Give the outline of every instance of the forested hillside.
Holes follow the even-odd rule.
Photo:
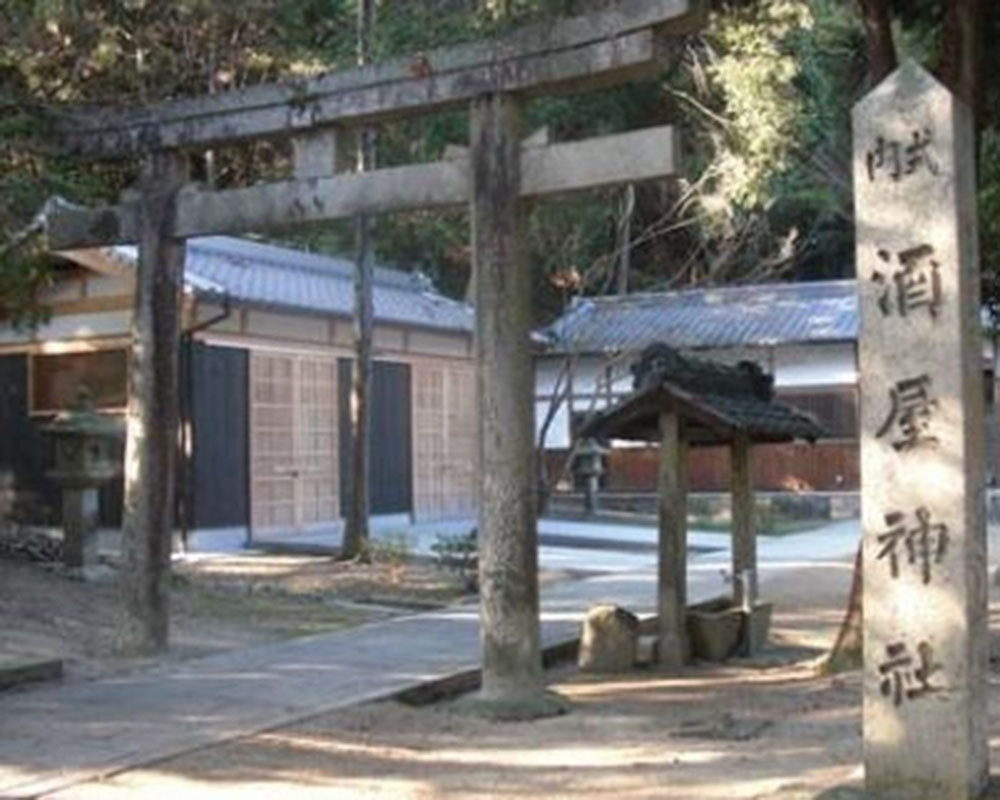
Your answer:
[[[683,129],[685,170],[679,181],[599,192],[539,205],[532,210],[531,230],[541,321],[557,313],[572,295],[732,282],[850,276],[853,268],[849,109],[869,86],[888,37],[895,57],[912,57],[950,76],[967,69],[987,76],[998,55],[983,49],[964,62],[968,45],[957,30],[963,9],[974,14],[980,35],[999,28],[994,4],[929,0],[749,0],[714,3],[709,28],[675,48],[658,79],[598,94],[539,100],[529,110],[529,128],[547,127],[556,141],[673,121]],[[243,0],[224,4],[205,0],[7,0],[0,8],[0,309],[11,315],[31,311],[30,288],[45,279],[44,238],[23,235],[47,197],[58,195],[80,203],[113,198],[135,178],[135,166],[84,167],[45,154],[50,122],[62,103],[135,105],[155,100],[235,89],[265,81],[354,64],[356,0]],[[381,0],[377,23],[377,57],[410,56],[415,72],[430,67],[423,55],[433,46],[490,35],[509,26],[594,6],[581,0]],[[450,295],[463,296],[469,277],[468,219],[458,211],[413,213],[379,219],[376,237],[380,259],[429,273]],[[984,272],[990,274],[1000,246],[1000,141],[994,89],[979,79],[975,90],[980,122]],[[439,159],[447,145],[466,142],[466,114],[452,114],[380,129],[377,159],[381,165]],[[196,179],[222,187],[289,173],[288,143],[274,142],[200,155]],[[296,243],[327,250],[352,252],[352,226],[328,225],[293,237]]]

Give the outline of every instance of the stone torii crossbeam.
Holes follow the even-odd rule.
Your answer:
[[[139,243],[130,385],[123,550],[126,577],[125,608],[137,642],[166,643],[165,583],[172,504],[173,431],[176,427],[176,363],[179,299],[186,237],[248,231],[410,209],[470,204],[476,293],[481,455],[480,544],[483,702],[500,716],[530,716],[554,710],[543,691],[539,635],[535,458],[533,446],[533,378],[530,342],[532,295],[531,268],[525,256],[524,199],[601,186],[668,177],[677,173],[677,146],[672,128],[657,128],[571,143],[522,142],[522,106],[527,97],[605,87],[658,73],[671,37],[697,30],[705,20],[700,0],[623,0],[601,11],[523,29],[501,39],[432,51],[417,61],[404,59],[308,79],[139,109],[70,111],[62,115],[63,153],[90,160],[140,158],[145,162],[138,193],[109,208],[64,210],[50,218],[49,237],[54,250]],[[337,132],[464,105],[470,107],[470,147],[467,156],[352,175],[337,173]],[[287,181],[224,191],[203,190],[186,183],[187,153],[261,138],[292,138],[296,175]]]

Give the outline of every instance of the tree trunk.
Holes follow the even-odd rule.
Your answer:
[[[859,543],[853,570],[853,576],[846,613],[843,620],[834,645],[824,663],[824,672],[832,674],[861,668],[863,661],[863,594],[862,543]]]
[[[636,205],[635,184],[628,184],[623,191],[621,216],[620,214],[618,235],[619,259],[617,277],[617,294],[624,295],[629,293],[632,252],[632,228]]]
[[[175,462],[178,424],[178,358],[185,244],[165,234],[172,226],[176,195],[186,179],[186,159],[172,152],[152,155],[144,166],[141,182],[141,236],[136,274],[130,362],[120,584],[119,645],[123,652],[137,655],[157,652],[167,648],[169,621],[169,565],[174,517]]]
[[[509,96],[491,95],[475,101],[472,108],[471,149],[473,184],[472,226],[477,298],[477,336],[481,490],[479,528],[483,685],[478,701],[490,715],[508,718],[529,718],[559,711],[544,694],[540,648],[534,429],[534,378],[530,341],[533,296],[530,264],[524,254],[525,235],[523,213],[519,200],[521,111],[519,101]]]
[[[362,214],[356,220],[358,251],[357,276],[355,287],[356,304],[355,325],[356,351],[356,366],[353,372],[352,403],[352,447],[353,491],[340,555],[341,559],[368,558],[370,504],[369,477],[370,451],[370,425],[373,328],[374,324],[373,291],[374,258],[373,221],[372,215]],[[359,0],[358,33],[359,64],[363,66],[371,62],[375,19],[375,0]],[[372,129],[361,131],[358,148],[358,166],[360,172],[371,171],[375,165],[376,135]]]
[[[984,6],[982,0],[942,0],[943,16],[940,44],[940,79],[971,108],[978,120],[981,110],[981,80],[984,31],[986,27],[983,10]]]
[[[898,62],[894,41],[888,0],[858,0],[866,33],[869,69],[869,73],[872,85],[877,84],[895,70]]]
[[[824,663],[824,671],[832,673],[861,668],[863,661],[863,582],[862,562],[863,542],[860,542],[857,551],[847,609],[835,642]],[[887,0],[859,0],[865,26],[868,48],[870,79],[872,86],[887,77],[898,65]]]

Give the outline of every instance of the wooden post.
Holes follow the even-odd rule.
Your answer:
[[[687,661],[688,650],[685,624],[686,604],[687,551],[686,520],[686,468],[687,446],[678,413],[666,412],[660,416],[661,442],[658,489],[659,493],[658,645],[658,664],[668,668],[679,668]]]
[[[186,157],[171,151],[150,155],[144,166],[141,182],[141,236],[136,277],[130,360],[120,594],[119,644],[123,651],[134,655],[162,651],[168,644],[168,596],[170,556],[174,518],[174,474],[178,421],[178,358],[185,247],[184,242],[165,235],[173,226],[177,194],[187,177]]]
[[[489,95],[473,104],[471,121],[472,195],[472,236],[477,302],[477,337],[481,489],[479,524],[483,687],[478,701],[489,706],[497,717],[532,717],[558,711],[544,694],[540,650],[537,562],[536,469],[533,442],[533,367],[530,343],[533,297],[530,265],[524,255],[524,218],[519,200],[521,107],[519,101],[511,96]]]
[[[755,503],[752,485],[752,445],[746,435],[738,435],[731,443],[731,468],[732,566],[734,589],[734,603],[738,606],[746,606],[752,609],[758,598]]]

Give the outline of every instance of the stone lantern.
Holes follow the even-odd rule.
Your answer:
[[[578,448],[573,464],[573,471],[576,478],[584,483],[585,495],[585,512],[593,515],[597,510],[600,479],[605,473],[603,458],[609,451],[594,439],[585,439]]]
[[[118,459],[116,445],[124,435],[124,427],[121,421],[98,413],[93,410],[88,393],[82,390],[75,407],[58,415],[51,423],[43,427],[42,431],[53,438],[55,446],[55,464],[46,474],[62,489],[63,542],[64,562],[67,567],[84,568],[97,564],[98,488],[120,473],[121,466]]]

